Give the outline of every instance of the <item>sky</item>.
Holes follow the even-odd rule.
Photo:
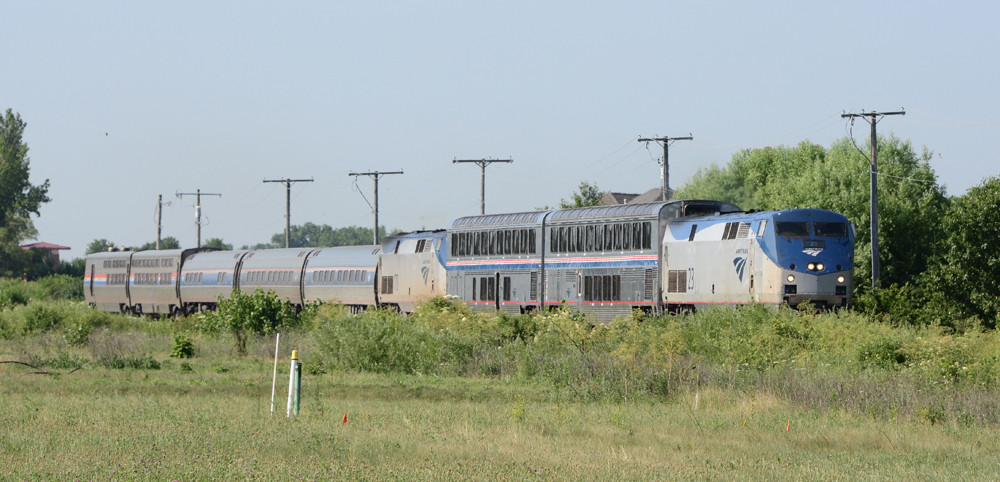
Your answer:
[[[174,194],[198,190],[223,195],[202,198],[202,239],[221,238],[237,247],[266,241],[284,229],[285,187],[263,179],[315,179],[292,186],[291,222],[371,227],[373,180],[348,176],[350,172],[405,171],[379,180],[379,224],[404,230],[444,228],[455,218],[479,213],[480,168],[452,159],[513,158],[512,164],[492,164],[486,171],[486,213],[519,212],[559,204],[584,180],[610,191],[640,193],[660,185],[659,148],[635,142],[639,136],[694,136],[670,148],[670,180],[674,188],[711,163],[725,165],[738,150],[809,141],[826,146],[848,134],[842,111],[906,109],[906,116],[886,117],[878,128],[935,152],[931,165],[950,195],[959,195],[1000,170],[995,140],[1000,132],[999,2],[983,2],[491,2],[1,2],[4,52],[0,65],[0,108],[19,112],[26,123],[33,184],[49,179],[51,200],[35,221],[39,240],[72,247],[61,258],[83,257],[88,243],[101,237],[129,247],[155,240],[157,195],[163,195],[162,231],[188,247],[196,246],[194,198]],[[854,132],[859,140],[869,134],[865,124]]]

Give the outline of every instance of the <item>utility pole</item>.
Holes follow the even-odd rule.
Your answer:
[[[905,108],[899,111],[889,112],[881,112],[843,113],[841,117],[851,119],[852,125],[855,118],[861,118],[870,124],[871,130],[870,182],[871,193],[870,198],[871,244],[872,268],[872,286],[873,290],[879,287],[880,267],[879,259],[878,226],[877,183],[877,143],[876,126],[882,117],[892,115],[905,115]]]
[[[485,170],[486,166],[492,163],[512,163],[512,158],[504,159],[498,159],[484,158],[486,159],[470,160],[461,160],[453,159],[453,163],[474,163],[481,167],[481,194],[480,192],[481,215],[485,214]]]
[[[639,137],[637,142],[643,142],[648,145],[649,142],[656,142],[661,144],[663,148],[663,157],[661,163],[661,173],[662,185],[661,189],[662,195],[662,200],[666,201],[670,199],[669,190],[669,176],[668,149],[675,141],[684,140],[694,140],[690,133],[689,136],[683,137],[668,137],[670,136],[647,138]]]
[[[379,228],[378,219],[378,183],[380,178],[386,175],[404,174],[401,168],[399,171],[389,172],[382,172],[376,171],[361,173],[350,172],[349,175],[355,177],[355,183],[358,176],[368,176],[372,178],[374,182],[374,205],[373,209],[374,215],[374,244],[378,245],[380,241],[378,232]]]
[[[188,196],[192,195],[196,196],[196,203],[195,208],[197,232],[197,247],[201,248],[201,207],[200,200],[201,196],[217,196],[221,197],[222,195],[218,193],[201,193],[199,188],[195,193],[174,193],[180,199],[187,195]]]
[[[286,185],[286,248],[289,248],[290,240],[290,187],[292,183],[303,182],[313,182],[312,178],[308,179],[289,179],[263,180],[264,183],[282,183]]]
[[[156,214],[157,218],[156,222],[157,226],[156,246],[156,250],[161,250],[161,232],[162,210],[163,203],[162,200],[162,195],[158,195],[158,198]],[[173,203],[167,203],[168,206]]]

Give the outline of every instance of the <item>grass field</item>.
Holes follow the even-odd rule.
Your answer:
[[[825,406],[811,409],[766,392],[710,387],[687,389],[664,401],[583,401],[559,396],[550,385],[517,378],[349,373],[305,374],[301,417],[288,420],[284,415],[288,347],[300,344],[306,366],[315,355],[305,335],[290,334],[282,352],[275,416],[268,415],[272,364],[266,339],[255,340],[247,357],[233,357],[228,340],[199,340],[199,356],[189,360],[169,360],[170,336],[132,332],[133,342],[163,363],[159,370],[87,368],[68,374],[69,369],[48,369],[57,375],[25,375],[33,369],[13,364],[0,365],[0,480],[392,480],[666,480],[670,479],[843,480],[992,480],[1000,471],[997,431],[994,425],[888,415],[866,416]],[[58,345],[57,336],[38,335],[0,344],[0,359],[23,359],[27,351],[43,352]]]
[[[0,363],[0,482],[7,480],[788,480],[998,480],[1000,471],[1000,334],[971,319],[961,323],[916,325],[852,311],[824,314],[756,306],[712,310],[684,316],[645,317],[639,314],[594,328],[586,318],[569,310],[518,316],[477,314],[458,302],[435,298],[407,317],[384,311],[352,315],[330,304],[283,323],[275,415],[268,413],[275,339],[243,330],[239,349],[229,315],[203,315],[160,321],[100,313],[62,293],[63,284],[0,284],[0,360],[29,363]],[[284,415],[290,349],[298,349],[304,366],[302,413],[291,420]]]

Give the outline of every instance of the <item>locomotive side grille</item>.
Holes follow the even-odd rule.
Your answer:
[[[655,270],[651,269],[646,269],[644,275],[644,300],[650,300],[652,299]]]
[[[736,223],[739,225],[737,234],[736,238],[740,239],[744,239],[748,237],[750,232],[750,225],[746,223]]]
[[[572,283],[577,281],[577,271],[575,270],[566,270],[565,275],[565,281],[569,283]]]
[[[381,283],[381,294],[393,294],[393,276],[382,276]]]
[[[687,270],[672,270],[668,272],[668,293],[687,293]]]
[[[750,232],[750,224],[739,222],[733,222],[731,223],[726,223],[723,234],[721,239],[724,240],[743,239],[748,237]]]
[[[530,273],[530,292],[529,294],[530,300],[534,301],[537,300],[538,294],[538,272],[534,271]]]

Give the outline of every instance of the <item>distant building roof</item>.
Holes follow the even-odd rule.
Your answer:
[[[611,192],[610,191],[605,193],[600,202],[601,206],[602,205],[631,204],[633,199],[640,194],[621,193]]]
[[[57,245],[51,243],[43,242],[39,242],[23,245],[20,247],[23,249],[36,249],[59,250],[69,250],[73,248]]]
[[[662,202],[662,197],[660,187],[656,187],[642,194],[633,194],[608,192],[601,198],[601,205],[630,204]],[[673,189],[669,189],[670,198],[672,199],[674,191]]]

